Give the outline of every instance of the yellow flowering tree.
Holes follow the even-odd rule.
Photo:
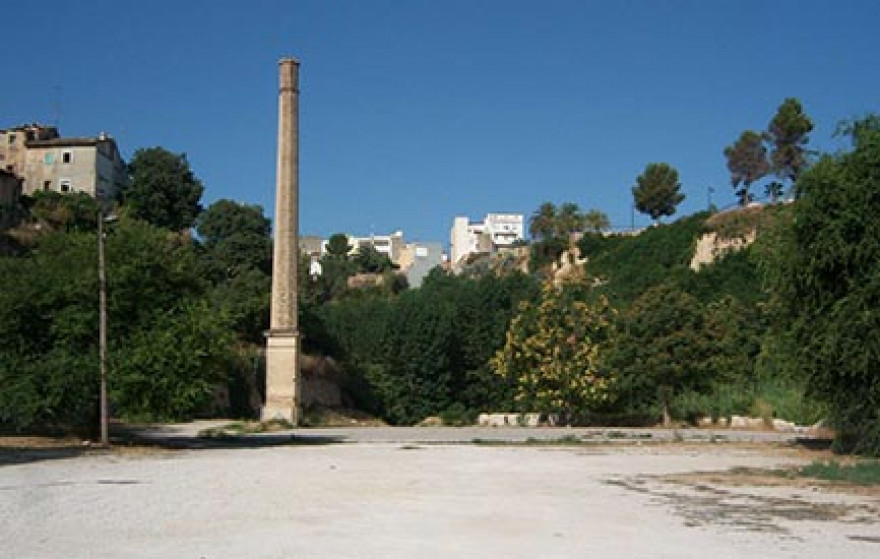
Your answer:
[[[517,406],[522,411],[561,413],[569,416],[595,407],[608,399],[615,376],[602,365],[603,351],[614,333],[613,312],[604,298],[591,305],[577,296],[583,286],[570,284],[558,289],[549,281],[544,283],[538,302],[523,301],[508,329],[504,346],[490,359],[490,366],[495,373],[514,386]]]

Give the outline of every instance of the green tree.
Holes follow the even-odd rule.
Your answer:
[[[771,146],[771,159],[773,172],[783,180],[787,179],[795,183],[808,164],[805,147],[809,140],[808,135],[813,129],[813,123],[809,116],[804,113],[801,103],[795,98],[788,98],[783,101],[769,125],[766,137]]]
[[[262,208],[258,206],[241,204],[232,200],[222,199],[209,206],[199,217],[196,224],[196,229],[207,251],[211,265],[225,277],[234,275],[248,269],[257,269],[267,274],[271,272],[271,244],[269,219],[264,216]]]
[[[186,418],[208,403],[216,382],[222,381],[226,357],[234,336],[224,311],[209,304],[205,298],[207,287],[193,242],[185,235],[175,234],[123,216],[107,234],[108,311],[110,363],[110,387],[114,408],[121,417]],[[0,424],[19,429],[45,427],[87,430],[97,425],[98,349],[98,295],[95,233],[74,231],[50,233],[39,238],[34,252],[19,258],[0,258],[0,281],[8,288],[0,291],[0,380],[6,389],[0,392]]]
[[[569,202],[565,202],[560,206],[556,221],[555,232],[556,236],[565,238],[567,239],[570,234],[582,231],[584,226],[584,217],[580,210],[579,206],[575,203]]]
[[[414,292],[406,292],[394,301],[392,319],[388,324],[384,341],[386,352],[387,373],[381,378],[374,377],[378,391],[383,397],[383,406],[389,419],[395,423],[415,423],[431,415],[435,415],[452,404],[451,382],[452,378],[451,359],[455,327],[451,303],[429,293],[428,297]]]
[[[552,202],[544,202],[530,217],[529,231],[532,238],[529,265],[531,271],[544,270],[553,264],[569,246],[569,238],[571,233],[581,231],[584,226],[584,217],[577,204],[569,202],[562,204],[558,209]]]
[[[111,400],[127,417],[154,420],[172,420],[191,417],[196,411],[206,409],[213,399],[215,387],[226,380],[233,357],[234,336],[226,317],[204,301],[186,301],[176,308],[155,314],[149,327],[135,332],[128,339],[123,350],[111,353],[113,377],[111,385]]]
[[[529,222],[529,233],[533,240],[544,240],[555,235],[557,228],[557,210],[555,205],[550,202],[543,202],[540,206],[531,216]]]
[[[198,217],[197,231],[202,242],[201,256],[213,285],[208,297],[216,308],[222,308],[239,338],[257,344],[263,344],[263,334],[268,327],[271,281],[271,244],[269,220],[264,216],[259,206],[245,205],[229,200],[220,200],[211,205]]]
[[[513,387],[511,383],[501,381],[489,368],[489,360],[504,343],[506,331],[520,301],[536,299],[539,289],[538,283],[534,278],[518,272],[507,275],[487,274],[479,278],[471,279],[456,275],[431,276],[419,290],[420,295],[452,303],[455,327],[450,345],[450,382],[453,405],[457,403],[474,414],[482,411],[511,409],[513,405]]]
[[[37,249],[26,256],[15,258],[0,258],[0,282],[4,287],[0,292],[0,380],[4,388],[0,393],[0,426],[22,431],[36,427],[70,429],[85,432],[97,426],[98,360],[97,351],[98,309],[95,234],[57,232],[41,237]]]
[[[382,273],[386,271],[394,269],[395,267],[388,255],[381,253],[373,246],[366,245],[360,247],[353,258],[353,261],[361,273]]]
[[[727,159],[727,166],[731,174],[731,183],[739,198],[742,206],[747,205],[751,199],[749,189],[752,184],[767,175],[770,170],[770,164],[767,158],[767,150],[763,143],[762,135],[752,130],[748,130],[743,132],[738,140],[732,145],[724,148],[724,154]]]
[[[201,210],[200,200],[204,189],[202,183],[193,173],[185,155],[172,153],[160,147],[140,148],[135,152],[129,165],[130,184],[119,192],[120,201],[127,206],[133,217],[144,220],[159,227],[178,231],[192,227]]]
[[[657,223],[662,216],[670,216],[674,214],[678,205],[684,200],[685,195],[680,193],[681,185],[679,181],[677,170],[665,163],[651,163],[646,166],[644,173],[636,179],[637,184],[632,189],[636,209],[640,212],[648,215]]]
[[[326,248],[326,254],[335,257],[342,259],[347,259],[353,247],[348,243],[348,236],[343,233],[334,233],[328,240]]]
[[[110,327],[117,340],[125,338],[137,329],[148,328],[155,318],[154,313],[161,313],[178,306],[188,300],[202,298],[212,286],[206,277],[195,245],[187,233],[171,233],[142,221],[130,219],[123,215],[107,234],[106,249],[108,291],[108,307]],[[97,268],[91,266],[86,270],[90,273]]]
[[[504,346],[490,359],[490,366],[497,375],[515,386],[515,398],[518,408],[524,411],[560,413],[569,418],[594,408],[607,400],[614,377],[603,364],[603,350],[613,335],[612,313],[604,300],[592,305],[571,296],[572,291],[559,290],[549,282],[544,283],[538,303],[521,302],[516,317],[511,321]]]
[[[766,267],[782,320],[790,327],[795,367],[806,375],[808,387],[812,395],[829,406],[832,423],[837,430],[836,446],[838,450],[880,455],[880,370],[877,366],[877,357],[880,353],[880,339],[875,334],[880,326],[880,223],[875,214],[880,201],[880,128],[866,119],[853,128],[853,151],[824,156],[798,179],[796,188],[799,198],[793,209],[793,218],[780,235],[775,250],[767,260]]]
[[[66,231],[95,231],[99,206],[94,197],[82,192],[66,194],[52,191],[37,191],[25,202],[30,211],[31,216],[55,230]]]
[[[622,317],[620,332],[611,361],[621,378],[620,391],[637,394],[638,400],[660,404],[664,426],[671,423],[670,409],[674,397],[686,390],[707,391],[711,386],[712,376],[706,364],[712,356],[712,346],[706,342],[706,313],[699,301],[678,289],[665,284],[650,289],[637,299]]]
[[[357,272],[357,265],[346,257],[335,256],[328,253],[323,256],[320,261],[321,267],[321,275],[308,283],[308,296],[321,303],[341,299],[348,291],[347,280]],[[308,269],[308,264],[304,263],[300,268],[303,272]]]
[[[507,327],[519,301],[533,297],[538,289],[533,278],[519,273],[501,277],[489,275],[476,279],[443,273],[439,270],[431,272],[420,289],[405,292],[396,297],[367,292],[342,298],[316,307],[302,324],[307,343],[316,345],[343,363],[349,394],[361,406],[394,423],[411,423],[432,415],[457,410],[459,417],[493,409],[510,409],[513,397],[510,384],[500,381],[488,368],[488,360],[503,344]]]
[[[587,230],[594,233],[601,233],[610,229],[611,224],[607,214],[597,209],[590,209],[584,215],[584,225]]]
[[[338,299],[348,292],[347,280],[357,272],[358,266],[349,255],[353,247],[349,244],[347,235],[343,233],[336,233],[330,236],[323,255],[320,260],[321,270],[320,276],[301,284],[308,287],[305,291],[305,296],[320,303]],[[301,273],[309,269],[310,261],[303,261],[300,267]],[[301,279],[305,280],[305,273]]]
[[[570,247],[568,239],[554,236],[551,236],[546,238],[532,243],[530,248],[529,269],[533,272],[546,272],[554,263],[558,262],[563,252]]]

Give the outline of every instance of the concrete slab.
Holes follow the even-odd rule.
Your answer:
[[[4,556],[36,559],[53,557],[128,558],[352,558],[568,558],[573,557],[644,558],[838,557],[875,558],[880,550],[880,516],[870,514],[878,504],[865,497],[822,494],[843,513],[832,518],[773,514],[768,499],[780,500],[779,511],[794,503],[811,508],[810,491],[793,495],[788,488],[741,488],[711,497],[712,508],[697,488],[671,485],[650,477],[657,474],[726,469],[734,466],[767,467],[792,462],[792,456],[727,445],[674,446],[506,447],[471,445],[424,445],[408,442],[315,445],[149,452],[145,454],[110,453],[0,467],[0,536]],[[745,522],[742,513],[753,509],[756,522]]]

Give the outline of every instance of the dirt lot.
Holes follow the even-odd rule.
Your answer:
[[[371,442],[332,444],[319,444],[214,448],[169,451],[160,449],[85,450],[73,443],[44,448],[0,448],[0,556],[16,558],[75,557],[237,558],[432,557],[515,558],[579,557],[638,558],[844,557],[851,559],[880,557],[880,494],[874,490],[853,491],[831,484],[816,484],[767,474],[762,470],[808,463],[816,454],[772,445],[700,444],[655,444],[551,446],[504,446]]]

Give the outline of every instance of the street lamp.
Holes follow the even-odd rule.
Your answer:
[[[109,446],[109,415],[107,389],[107,295],[105,253],[104,224],[117,220],[115,215],[105,215],[102,208],[98,213],[97,228],[98,259],[99,303],[99,350],[100,372],[100,444],[105,447]]]

